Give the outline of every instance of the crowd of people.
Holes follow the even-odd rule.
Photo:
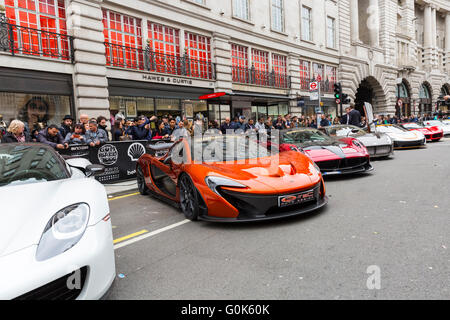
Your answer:
[[[294,128],[321,128],[338,124],[346,124],[365,128],[368,124],[366,118],[351,104],[345,111],[344,115],[340,117],[323,114],[311,116],[303,116],[280,115],[276,117],[261,117],[257,119],[246,119],[245,115],[232,118],[227,117],[222,124],[214,120],[210,120],[206,129],[201,118],[193,122],[185,119],[168,115],[159,118],[155,116],[149,117],[142,115],[134,119],[126,119],[124,115],[119,113],[109,119],[112,126],[109,130],[107,117],[90,118],[85,114],[81,114],[77,122],[68,114],[64,117],[60,126],[52,124],[44,128],[30,130],[26,124],[19,120],[12,120],[6,130],[6,124],[0,117],[0,137],[2,143],[21,142],[38,142],[46,144],[58,150],[66,149],[71,145],[88,145],[94,147],[110,141],[170,139],[176,129],[184,129],[187,134],[194,135],[194,130],[210,130],[224,134],[236,132],[246,132],[250,130],[257,132],[269,132],[273,130],[282,130]],[[399,117],[395,115],[377,115],[374,124],[394,124],[436,119],[440,114],[427,114],[420,116]]]

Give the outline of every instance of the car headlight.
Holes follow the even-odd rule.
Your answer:
[[[77,244],[82,237],[87,227],[90,214],[90,209],[87,203],[80,203],[72,205],[60,210],[49,220],[44,230],[39,243],[36,255],[36,259],[39,261],[43,261],[51,258],[65,252]]]
[[[209,188],[213,191],[220,196],[221,196],[217,189],[217,188],[221,186],[226,187],[242,188],[246,188],[246,186],[236,181],[227,178],[212,176],[208,176],[204,179]]]
[[[320,167],[314,162],[313,161],[314,168],[318,171],[316,172],[321,173]]]

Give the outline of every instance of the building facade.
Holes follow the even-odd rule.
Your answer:
[[[355,101],[358,108],[362,108],[363,101],[373,102],[375,112],[381,114],[396,114],[406,115],[436,112],[438,96],[450,94],[450,1],[443,0],[339,0],[339,13],[341,20],[339,33],[341,54],[339,72],[339,76],[344,88]]]
[[[449,92],[450,48],[450,5],[447,0],[426,1],[420,0],[212,0],[0,0],[0,112],[7,121],[16,117],[26,121],[30,127],[40,123],[58,123],[66,113],[77,117],[82,112],[94,117],[101,115],[108,117],[119,112],[130,118],[139,115],[168,114],[193,118],[200,113],[206,119],[222,121],[226,118],[241,115],[254,118],[290,113],[313,115],[319,105],[318,101],[310,100],[309,83],[320,79],[323,112],[336,116],[339,112],[333,96],[334,83],[338,80],[360,108],[364,101],[372,102],[377,113],[396,113],[396,104],[404,114],[432,111],[440,94]],[[205,100],[199,98],[215,92],[225,92],[223,96]]]
[[[0,4],[5,10],[0,28],[0,109],[5,119],[20,118],[28,122],[30,126],[40,122],[59,122],[63,115],[70,113],[77,117],[82,112],[92,116],[122,113],[129,117],[145,114],[169,114],[191,118],[200,113],[204,118],[222,121],[225,117],[243,115],[249,117],[274,116],[291,112],[313,114],[319,101],[309,101],[309,82],[320,78],[324,107],[327,113],[336,115],[337,111],[332,92],[339,64],[339,9],[337,1],[315,0],[269,0],[265,1],[247,0],[169,0],[165,1],[147,0],[126,1],[122,0],[0,0]],[[198,98],[216,92],[226,92],[221,98],[203,100]]]

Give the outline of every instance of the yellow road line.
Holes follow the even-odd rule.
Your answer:
[[[149,231],[144,229],[138,232],[122,237],[115,240],[112,242],[115,244],[122,242],[129,239],[134,238],[138,236],[149,232]]]
[[[121,196],[110,198],[107,200],[111,201],[125,198],[141,194],[138,192],[135,193],[129,194]]]

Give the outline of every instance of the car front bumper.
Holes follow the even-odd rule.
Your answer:
[[[74,298],[81,300],[90,300],[99,299],[107,292],[115,278],[115,263],[111,222],[102,220],[96,224],[87,228],[82,238],[74,247],[59,255],[44,261],[36,261],[37,244],[0,258],[0,300],[9,299],[58,299],[58,296],[67,296],[68,290],[81,290]],[[75,270],[86,270],[84,282],[77,282],[77,278],[70,276]],[[70,279],[64,284],[65,277]],[[54,286],[59,280],[59,287]],[[78,285],[82,285],[81,289]]]
[[[295,209],[281,213],[265,215],[265,214],[251,216],[245,215],[240,215],[236,218],[225,218],[209,216],[199,216],[200,220],[211,222],[225,222],[229,223],[246,222],[253,222],[258,221],[273,220],[291,217],[309,213],[318,210],[323,207],[327,205],[329,197],[325,196],[316,201],[299,209]]]

